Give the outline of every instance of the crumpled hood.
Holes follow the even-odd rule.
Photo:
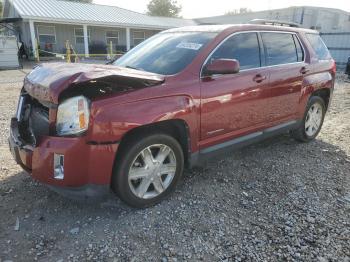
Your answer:
[[[45,101],[57,104],[61,93],[65,90],[77,86],[81,87],[85,83],[91,83],[103,79],[107,79],[114,83],[121,83],[122,86],[127,86],[138,89],[161,84],[166,78],[162,75],[110,65],[101,65],[83,64],[77,63],[73,64],[65,63],[46,63],[38,66],[30,73],[25,77],[24,84],[25,90],[33,97],[37,98],[38,100]]]

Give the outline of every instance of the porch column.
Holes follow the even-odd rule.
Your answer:
[[[84,42],[85,52],[85,57],[89,57],[89,47],[88,32],[87,25],[83,25]]]
[[[34,56],[34,58],[37,58],[38,56],[36,46],[37,42],[36,44],[35,30],[34,26],[34,22],[30,20],[29,23],[30,32],[31,38],[32,48],[32,52]]]
[[[126,28],[126,50],[129,51],[130,49],[130,39],[131,41],[130,36],[130,28]]]

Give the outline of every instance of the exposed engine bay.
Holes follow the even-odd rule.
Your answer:
[[[27,93],[34,98],[55,104],[59,104],[64,99],[78,95],[83,95],[89,98],[93,98],[99,96],[130,91],[162,84],[165,80],[165,76],[148,72],[108,65],[69,64],[56,63],[50,64],[43,64],[36,67],[25,79],[24,87]]]
[[[20,97],[20,100],[17,111],[17,119],[19,136],[23,140],[24,144],[28,144],[34,147],[37,143],[40,137],[49,135],[49,108],[45,106],[38,101],[27,94],[28,93],[23,92]]]
[[[122,77],[118,76],[109,76],[107,77],[99,78],[90,80],[85,82],[74,83],[72,84],[60,94],[59,100],[61,101],[67,98],[79,95],[83,95],[88,98],[91,99],[101,96],[110,95],[116,93],[120,93],[129,92],[135,90],[152,86],[159,84],[159,82],[152,81],[143,79]]]

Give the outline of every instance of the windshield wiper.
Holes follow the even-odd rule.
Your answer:
[[[128,68],[137,70],[144,71],[142,68],[139,68],[128,65],[126,65],[125,68]]]

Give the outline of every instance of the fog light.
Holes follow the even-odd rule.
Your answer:
[[[54,178],[59,180],[63,180],[64,178],[64,155],[56,154],[54,154]]]

